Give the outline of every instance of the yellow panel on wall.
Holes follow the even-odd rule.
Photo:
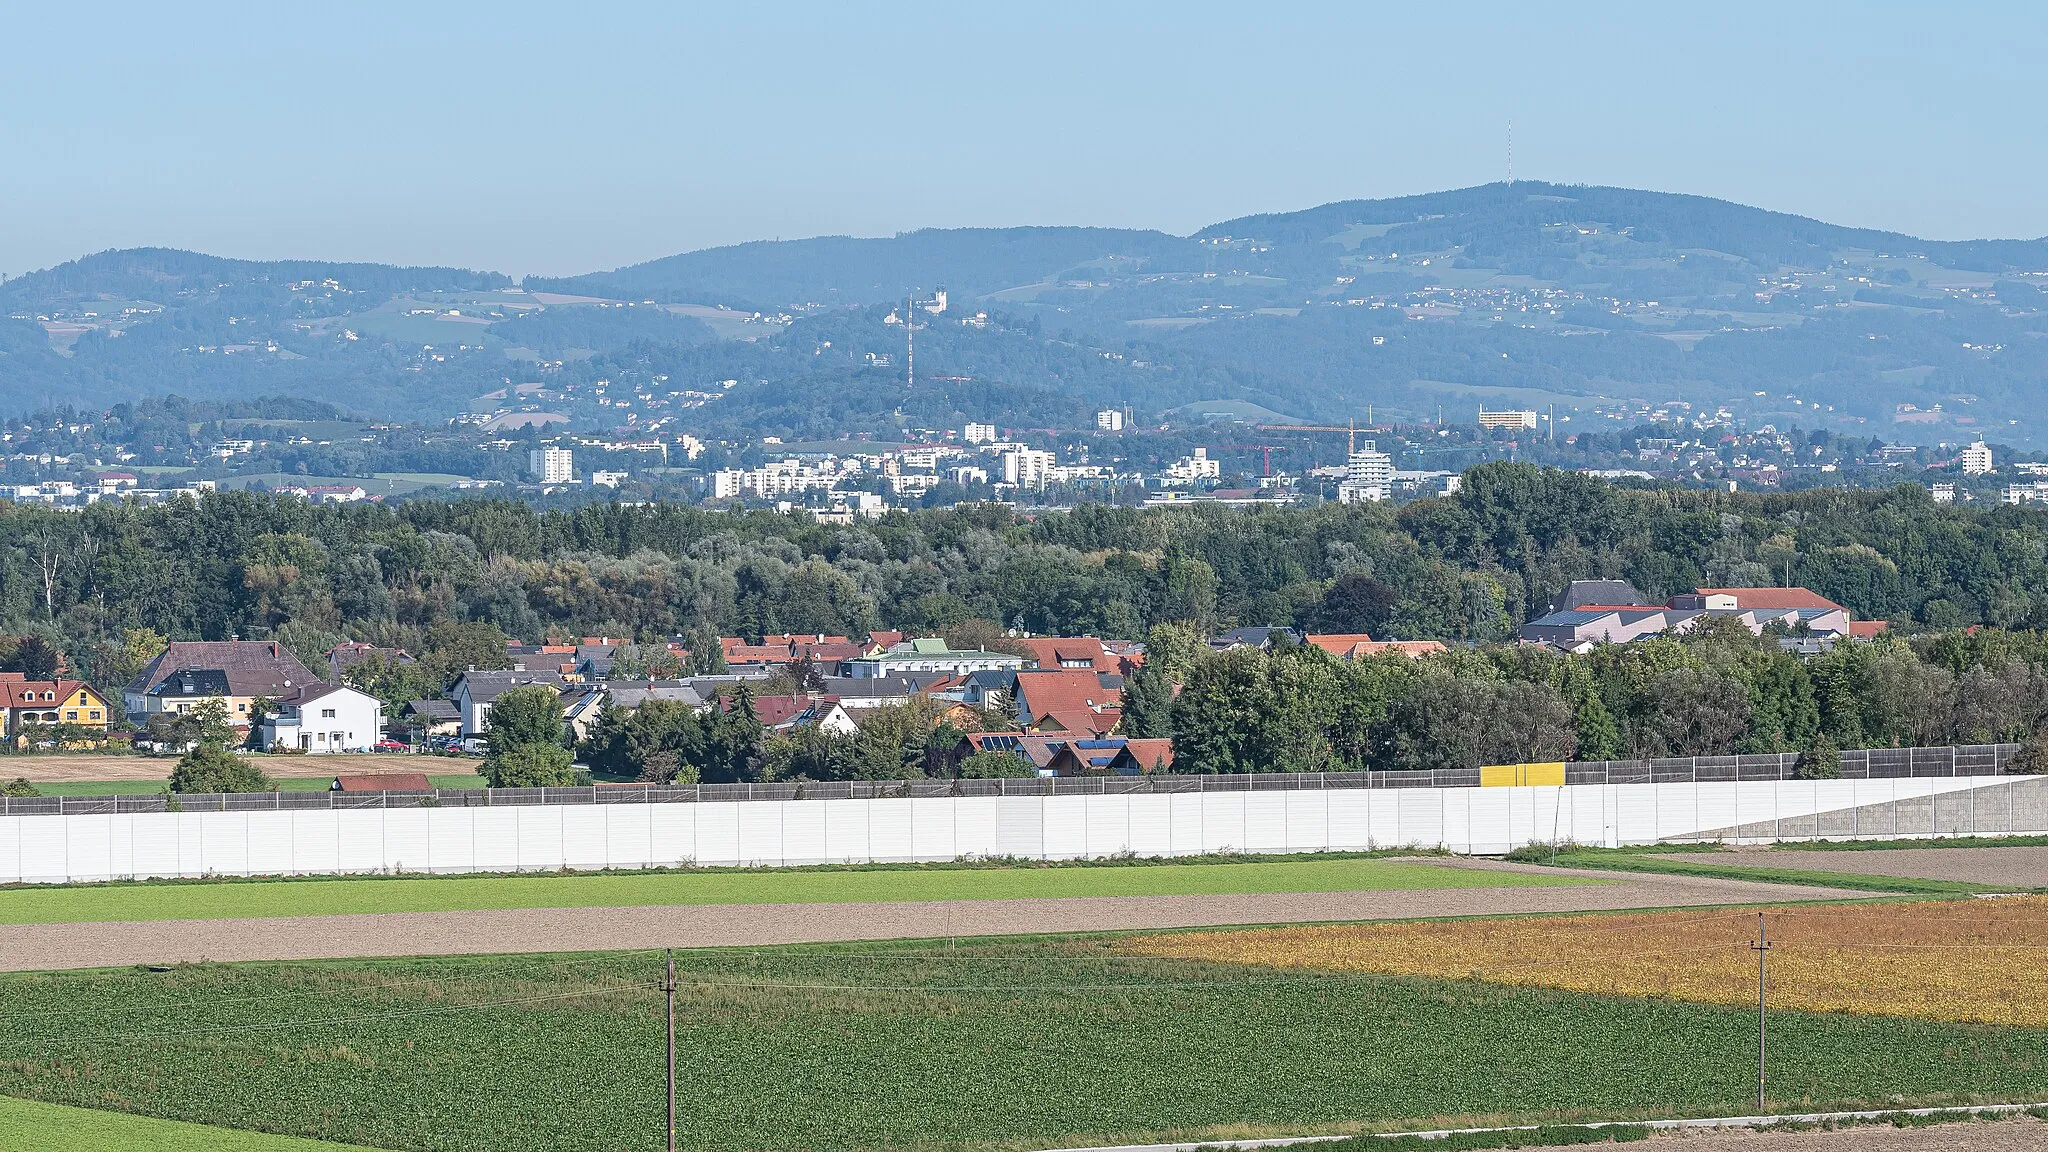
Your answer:
[[[1528,786],[1559,786],[1565,784],[1565,764],[1563,762],[1481,766],[1481,787]]]

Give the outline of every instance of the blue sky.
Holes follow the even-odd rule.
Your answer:
[[[1516,176],[1698,193],[1936,238],[2048,234],[2048,158],[2038,89],[2048,6],[1889,4],[1540,5],[962,4],[121,4],[12,8],[0,40],[0,271],[15,274],[103,248],[162,244],[230,255],[460,264],[521,274],[582,272],[745,239],[967,225],[1084,224],[1187,230],[1236,215],[1499,180],[1512,119]]]

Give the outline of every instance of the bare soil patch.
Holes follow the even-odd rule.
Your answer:
[[[2024,1116],[2013,1119],[1950,1123],[1917,1128],[1900,1128],[1876,1125],[1853,1126],[1834,1130],[1784,1131],[1748,1131],[1733,1129],[1690,1130],[1653,1136],[1646,1146],[1653,1148],[1673,1148],[1682,1152],[2035,1152],[2048,1146],[2048,1123]]]
[[[2012,886],[2016,889],[2048,888],[2048,847],[1933,847],[1925,848],[1857,850],[1776,850],[1756,852],[1676,853],[1660,858],[1724,866],[1823,871]]]
[[[24,777],[32,782],[65,783],[103,781],[147,781],[160,785],[169,778],[176,758],[135,755],[81,753],[52,755],[12,755],[0,757],[0,780]],[[325,754],[297,756],[258,755],[251,758],[272,778],[288,779],[336,774],[414,771],[459,771],[471,767],[475,762],[436,757],[377,754]],[[448,764],[461,764],[463,769],[443,769]]]

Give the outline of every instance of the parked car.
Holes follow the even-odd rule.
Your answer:
[[[383,753],[402,753],[411,751],[410,746],[402,742],[388,739],[377,742],[372,748],[372,752]]]

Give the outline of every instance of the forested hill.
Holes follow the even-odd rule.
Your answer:
[[[680,254],[611,271],[564,279],[527,278],[529,289],[638,299],[722,303],[763,308],[877,303],[943,287],[968,298],[1053,278],[1100,261],[1106,266],[1146,264],[1177,268],[1200,267],[1200,247],[1189,240],[1159,232],[1075,227],[1022,227],[1002,229],[924,229],[887,238],[823,237],[783,241],[759,241]]]
[[[720,400],[673,414],[675,431],[736,440],[900,433],[986,419],[1029,426],[1082,427],[1093,408],[1129,403],[1146,423],[1198,402],[1236,400],[1327,423],[1365,415],[1417,424],[1482,406],[1555,407],[1565,434],[1672,400],[1777,428],[1822,426],[1886,440],[1955,444],[1986,435],[2021,448],[2048,443],[2048,240],[1923,241],[1689,195],[1520,182],[1228,220],[1186,237],[1137,230],[1057,228],[921,230],[887,238],[761,242],[687,253],[605,273],[513,284],[499,273],[373,265],[242,262],[161,250],[103,253],[0,286],[0,410],[73,403],[89,409],[172,390],[197,400],[342,393],[364,414],[417,419],[485,411],[518,384],[586,430],[618,427],[621,409],[597,403],[598,380],[657,400],[709,391]],[[911,291],[948,291],[947,311],[920,314],[918,395],[901,394],[903,328],[886,320]]]
[[[1894,232],[1846,227],[1707,197],[1597,186],[1572,186],[1524,181],[1397,198],[1335,202],[1302,211],[1252,215],[1214,224],[1196,233],[1196,239],[1254,239],[1281,245],[1339,244],[1348,248],[1394,252],[1442,250],[1447,243],[1463,248],[1467,259],[1566,254],[1580,249],[1579,230],[1590,224],[1624,236],[1644,252],[1692,250],[1740,258],[1761,269],[1826,266],[1844,250],[1922,254],[1937,266],[1992,272],[2048,269],[2048,239],[1929,241]]]

